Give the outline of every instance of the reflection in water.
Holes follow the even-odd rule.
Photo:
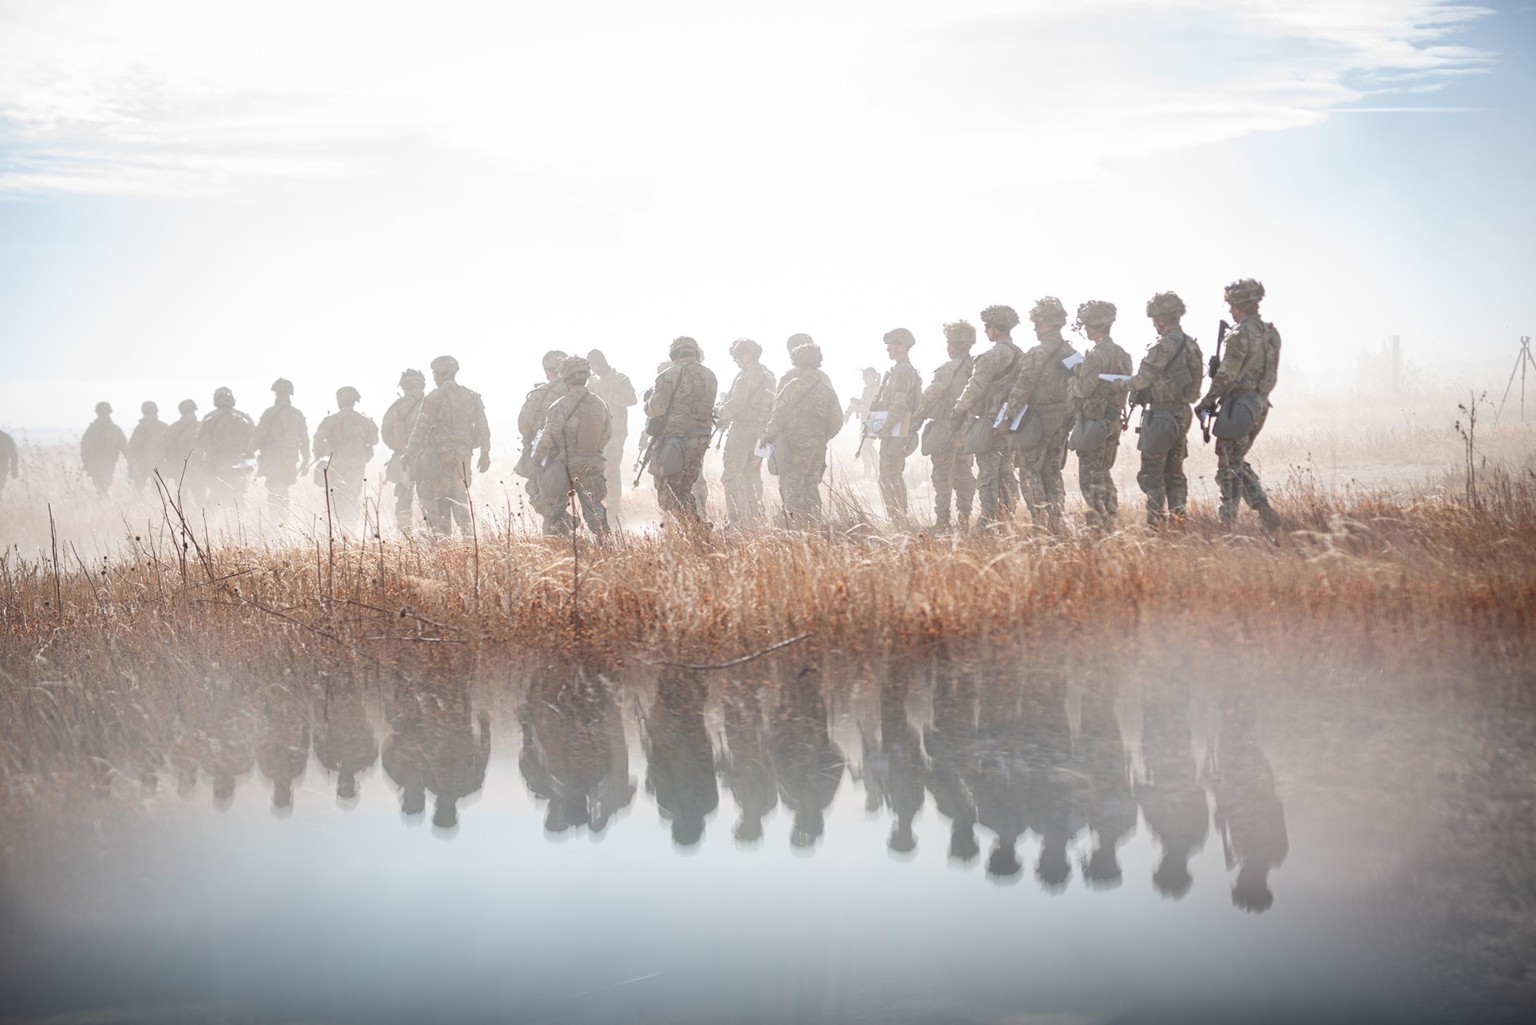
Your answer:
[[[723,708],[724,744],[718,762],[722,784],[730,790],[740,810],[740,817],[733,831],[734,838],[739,845],[750,846],[763,839],[763,819],[778,805],[778,785],[772,755],[768,718],[762,700],[767,681],[753,678],[731,678],[724,685],[721,699]]]
[[[1162,858],[1153,875],[1153,885],[1162,896],[1178,900],[1186,895],[1193,884],[1188,862],[1202,847],[1209,831],[1209,808],[1206,794],[1199,783],[1192,743],[1190,719],[1190,695],[1188,685],[1173,685],[1148,696],[1143,711],[1143,757],[1146,778],[1136,785],[1135,794],[1148,828],[1161,846]]]
[[[552,669],[541,672],[532,682],[519,712],[523,743],[518,765],[532,795],[547,802],[545,829],[556,835],[585,825],[600,834],[614,814],[632,803],[637,784],[629,772],[627,744],[618,704],[606,679],[577,669]]]
[[[473,712],[467,680],[454,678],[421,693],[420,702],[425,759],[424,785],[434,796],[433,827],[450,833],[458,827],[458,801],[479,791],[484,784],[491,744],[489,715],[484,711]]]
[[[397,685],[387,711],[390,733],[382,745],[381,763],[385,773],[398,789],[402,817],[409,823],[419,822],[424,813],[428,770],[426,730],[422,695],[414,682],[406,680]]]
[[[977,810],[964,774],[969,759],[977,749],[977,698],[974,672],[948,660],[942,660],[933,671],[933,722],[924,729],[923,740],[929,759],[929,770],[926,782],[937,811],[951,822],[948,857],[968,864],[979,855],[979,844],[976,836]]]
[[[704,719],[704,705],[708,689],[695,671],[673,667],[664,669],[658,681],[655,700],[642,723],[642,734],[648,765],[646,789],[654,795],[661,817],[671,821],[671,837],[679,847],[695,846],[702,839],[706,817],[717,808],[719,797],[715,776],[713,751]]]
[[[1134,832],[1137,822],[1136,802],[1132,790],[1130,769],[1114,704],[1115,693],[1107,688],[1092,687],[1083,693],[1081,704],[1078,749],[1085,779],[1084,791],[1086,823],[1094,838],[1094,846],[1081,865],[1086,883],[1097,888],[1109,888],[1120,885],[1122,874],[1116,849]]]
[[[261,726],[257,747],[257,760],[262,773],[273,785],[272,808],[275,814],[284,815],[292,812],[294,786],[303,779],[308,762],[311,739],[311,725],[309,701],[306,696],[290,685],[277,683],[261,688],[258,699]]]
[[[772,725],[772,750],[782,803],[793,815],[790,842],[795,849],[807,849],[814,846],[825,830],[825,814],[837,791],[846,767],[845,755],[831,739],[828,713],[821,687],[821,673],[818,669],[804,668],[781,683],[779,702],[775,710]]]
[[[1228,869],[1236,867],[1238,874],[1232,885],[1232,904],[1248,912],[1264,912],[1272,906],[1274,898],[1268,882],[1269,872],[1283,863],[1288,852],[1288,840],[1283,810],[1269,763],[1253,737],[1252,709],[1247,701],[1242,699],[1224,709],[1212,763],[1212,778],[1215,801],[1215,825],[1222,839]]]
[[[320,763],[337,777],[336,799],[343,808],[354,807],[358,800],[358,776],[372,767],[379,756],[379,745],[364,703],[364,688],[356,677],[346,674],[328,679],[317,712],[318,725],[314,740],[315,754]]]
[[[917,847],[912,823],[924,803],[927,768],[918,731],[907,717],[908,680],[912,670],[911,662],[899,662],[890,666],[880,679],[878,701],[879,713],[878,744],[864,731],[862,737],[866,807],[873,812],[884,805],[896,816],[888,842],[889,849],[896,854],[910,854]]]

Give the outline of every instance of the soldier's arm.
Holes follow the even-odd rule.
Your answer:
[[[477,393],[472,393],[471,414],[471,429],[476,445],[480,452],[477,467],[478,472],[486,472],[490,464],[489,452],[491,444],[491,438],[489,426],[483,403],[483,398]]]
[[[989,350],[977,358],[970,378],[955,405],[954,416],[961,417],[971,415],[984,399],[995,375],[993,354],[995,350]]]
[[[1086,354],[1083,362],[1077,366],[1073,383],[1076,396],[1081,400],[1087,400],[1096,394],[1100,387],[1106,383],[1100,380],[1099,373],[1108,372],[1103,356],[1096,346]]]
[[[1207,400],[1224,398],[1232,389],[1242,369],[1246,363],[1254,340],[1246,326],[1251,321],[1245,321],[1237,329],[1228,333],[1225,340],[1225,350],[1215,378],[1212,381],[1206,395]]]
[[[1163,377],[1175,346],[1171,344],[1171,339],[1164,338],[1155,343],[1143,358],[1139,368],[1128,385],[1129,390],[1133,392],[1151,386]]]
[[[620,405],[627,408],[637,403],[637,396],[632,383],[627,376],[621,373],[615,372],[615,384],[614,389],[615,401]]]
[[[651,393],[644,406],[646,416],[649,418],[663,415],[670,410],[672,399],[681,372],[675,368],[670,368],[659,376]]]

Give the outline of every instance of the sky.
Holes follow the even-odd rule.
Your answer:
[[[1118,304],[1117,339],[1135,355],[1151,340],[1144,301],[1170,287],[1185,297],[1190,332],[1212,342],[1225,282],[1253,275],[1269,290],[1263,310],[1287,340],[1281,389],[1353,388],[1359,354],[1396,335],[1418,365],[1496,367],[1495,392],[1535,319],[1536,5],[1405,0],[997,0],[780,3],[751,10],[713,3],[597,4],[0,0],[0,426],[83,427],[102,398],[129,424],[146,398],[169,414],[189,395],[207,411],[213,388],[228,384],[253,416],[269,403],[272,378],[289,377],[311,421],[335,407],[334,390],[351,383],[375,416],[392,400],[400,371],[451,352],[497,422],[511,421],[546,349],[599,349],[643,385],[677,334],[696,336],[724,384],[731,339],[753,336],[779,371],[789,333],[812,333],[845,396],[863,365],[884,366],[883,332],[904,325],[920,339],[912,358],[925,373],[944,360],[941,325],[999,302],[1024,312],[1041,295]]]

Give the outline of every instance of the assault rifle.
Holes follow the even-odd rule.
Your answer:
[[[1223,318],[1219,323],[1215,353],[1208,360],[1208,376],[1213,382],[1218,373],[1221,362],[1221,349],[1225,338],[1231,329],[1231,325]],[[1202,411],[1199,418],[1201,426],[1203,442],[1208,444],[1211,439],[1211,422],[1215,414]]]
[[[632,487],[638,488],[644,473],[652,458],[659,440],[659,435],[646,434],[649,440],[636,464],[636,475]]]

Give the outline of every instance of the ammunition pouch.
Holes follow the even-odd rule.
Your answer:
[[[1264,408],[1264,399],[1255,392],[1230,393],[1225,398],[1212,426],[1212,432],[1218,439],[1231,440],[1243,438],[1252,433]]]
[[[1178,418],[1172,411],[1145,408],[1141,416],[1137,449],[1141,452],[1151,455],[1163,455],[1174,449],[1180,435]]]
[[[994,430],[992,417],[973,417],[966,428],[964,442],[964,453],[969,454],[983,454],[991,451],[994,444]]]
[[[570,487],[570,480],[566,463],[563,457],[553,457],[538,473],[536,484],[536,495],[533,499],[535,511],[546,516],[563,506]]]
[[[921,453],[930,456],[948,453],[953,446],[956,430],[954,423],[948,420],[930,420],[921,430]]]
[[[1110,424],[1108,420],[1092,419],[1078,413],[1067,441],[1067,449],[1078,452],[1097,450],[1106,444],[1110,435]]]
[[[669,437],[661,440],[654,456],[652,466],[658,476],[663,477],[675,476],[683,470],[687,461],[686,448],[681,437]]]
[[[1009,443],[1014,451],[1023,452],[1031,451],[1044,443],[1046,436],[1044,419],[1032,408],[1027,410],[1017,430],[1010,431],[1008,437]]]

